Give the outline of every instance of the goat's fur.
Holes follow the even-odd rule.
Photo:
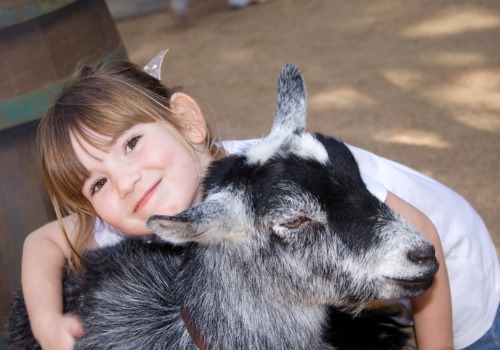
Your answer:
[[[361,328],[354,339],[343,339],[340,329],[328,321],[330,308],[355,314],[374,300],[418,296],[430,286],[437,268],[433,247],[402,218],[371,194],[366,188],[353,155],[341,141],[323,135],[306,133],[306,93],[302,78],[296,67],[288,64],[282,70],[279,81],[277,110],[271,133],[241,153],[213,162],[204,181],[205,197],[203,202],[175,216],[152,216],[148,222],[149,227],[163,239],[183,246],[177,247],[167,244],[129,242],[88,254],[93,259],[105,258],[102,263],[90,265],[84,277],[69,275],[65,282],[65,311],[79,315],[85,329],[85,336],[77,342],[76,349],[196,349],[180,315],[181,305],[189,312],[189,322],[210,349],[303,349],[364,348],[355,342],[367,337]],[[8,349],[32,349],[34,345],[21,296],[14,303],[8,324]],[[404,339],[396,335],[388,341],[392,344],[376,345],[387,340],[388,333],[377,333],[368,342],[368,348],[398,349]],[[341,321],[344,330],[353,317],[343,315]]]

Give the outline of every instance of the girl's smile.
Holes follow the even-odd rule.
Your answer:
[[[154,194],[156,190],[162,181],[163,180],[159,180],[153,187],[148,190],[140,200],[136,206],[134,210],[134,212],[141,210],[148,202],[150,199]]]

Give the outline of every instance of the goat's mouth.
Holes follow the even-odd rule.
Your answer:
[[[419,294],[428,289],[432,285],[433,281],[434,274],[431,274],[420,277],[412,278],[403,278],[385,277],[390,283],[412,294],[414,293]]]

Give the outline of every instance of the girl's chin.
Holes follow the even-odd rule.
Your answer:
[[[188,208],[190,206],[183,206],[175,207],[170,206],[166,207],[163,207],[157,208],[157,210],[149,216],[155,215],[158,215],[173,216],[178,214]]]
[[[141,236],[148,235],[152,234],[151,230],[147,227],[146,223],[147,219],[144,219],[137,222],[132,225],[125,226],[121,225],[114,226],[115,228],[124,233],[131,236]]]
[[[153,232],[149,230],[135,230],[131,232],[129,231],[127,234],[127,235],[140,237],[141,236],[145,236],[153,234]],[[126,232],[125,230],[124,232]]]

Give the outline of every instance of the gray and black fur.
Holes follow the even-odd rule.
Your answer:
[[[191,333],[196,332],[209,349],[399,349],[405,338],[385,327],[350,317],[375,300],[418,296],[431,285],[437,266],[433,248],[421,234],[367,190],[353,155],[341,141],[323,135],[306,133],[306,94],[302,77],[295,66],[287,65],[282,70],[279,81],[277,110],[271,133],[241,153],[213,162],[204,181],[205,197],[203,202],[175,216],[152,216],[148,222],[149,227],[162,238],[170,243],[181,244],[182,248],[167,244],[129,242],[88,254],[96,260],[106,257],[102,263],[90,266],[84,277],[69,275],[65,282],[65,310],[80,316],[86,335],[77,342],[76,349],[197,349],[181,317],[181,307],[188,312]],[[22,299],[19,295],[14,304],[8,323],[8,349],[35,349]]]

